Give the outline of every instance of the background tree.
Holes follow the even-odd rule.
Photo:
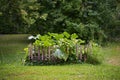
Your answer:
[[[0,33],[15,33],[19,32],[19,28],[21,25],[21,21],[22,21],[20,17],[19,2],[19,0],[0,0],[0,13],[1,11],[0,20]]]
[[[27,33],[31,25],[35,23],[36,19],[39,17],[39,13],[37,11],[39,8],[40,7],[38,3],[37,4],[37,0],[0,0],[0,26],[1,24],[0,29],[0,33]]]
[[[48,32],[63,33],[61,32],[66,31],[70,33],[70,34],[75,33],[77,33],[78,37],[87,41],[85,42],[89,42],[90,40],[94,40],[99,42],[103,40],[103,38],[106,38],[110,40],[112,39],[119,38],[120,30],[120,5],[119,0],[0,0],[0,33],[29,33],[36,34],[41,33],[39,34],[44,34]]]
[[[85,39],[87,43],[90,40],[94,39],[98,39],[100,37],[97,37],[103,35],[103,31],[102,30],[99,26],[98,19],[99,15],[96,9],[97,4],[96,1],[74,0],[58,0],[54,1],[50,0],[39,0],[39,4],[40,2],[42,7],[43,6],[40,10],[40,13],[46,13],[47,16],[46,19],[42,20],[41,19],[36,23],[40,23],[37,25],[41,25],[43,30],[41,31],[52,32],[61,32],[66,31],[72,34],[73,32],[74,34],[74,32],[78,34],[80,38]]]

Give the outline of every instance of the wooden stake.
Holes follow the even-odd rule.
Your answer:
[[[40,46],[38,46],[38,61],[40,61]]]
[[[33,60],[33,56],[32,49],[33,51],[32,43],[30,43],[29,47],[28,45],[29,49],[29,60]]]

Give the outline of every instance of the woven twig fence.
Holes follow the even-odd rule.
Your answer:
[[[57,49],[52,46],[46,47],[35,46],[31,44],[30,44],[28,48],[28,57],[29,61],[34,62],[39,61],[43,62],[46,61],[50,61],[55,62],[59,59],[56,57],[55,58],[53,54],[55,51]],[[85,53],[86,50],[87,52],[89,48],[89,53],[92,54],[92,46],[90,44],[84,45],[77,45],[76,43],[75,51],[76,49],[75,53],[76,51],[76,58],[77,60],[86,61],[87,57],[87,55]],[[69,49],[68,51],[70,51]]]

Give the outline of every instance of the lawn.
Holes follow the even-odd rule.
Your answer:
[[[104,59],[102,64],[95,65],[91,64],[84,63],[82,64],[71,64],[61,65],[37,66],[27,66],[23,65],[23,61],[24,57],[25,54],[23,50],[28,44],[28,43],[27,39],[28,35],[23,35],[25,34],[20,35],[20,34],[18,35],[0,35],[0,80],[120,80],[120,44],[116,44],[116,43],[108,45],[108,46],[102,48],[100,52],[100,53],[104,55]]]

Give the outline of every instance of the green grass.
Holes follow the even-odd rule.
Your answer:
[[[19,66],[9,65],[5,65],[0,67],[1,71],[0,71],[1,73],[0,78],[6,80],[119,80],[120,78],[119,73],[120,75],[120,69],[119,69],[120,67],[114,66],[98,65],[94,66],[96,65],[82,64],[76,64],[72,65],[64,65],[60,66],[62,65],[50,66]]]
[[[74,64],[58,65],[40,66],[24,66],[22,63],[23,58],[25,54],[23,50],[28,44],[27,37],[29,35],[0,35],[0,80],[120,80],[120,63],[119,65],[120,57],[120,45],[118,44],[112,44],[106,47],[104,47],[100,50],[99,54],[100,53],[104,55],[104,59],[102,64],[97,65],[87,64]],[[111,59],[114,62],[110,62]]]
[[[13,64],[18,63],[16,64],[20,63],[23,58],[24,54],[24,50],[23,52],[24,46],[25,48],[28,44],[28,43],[27,39],[28,35],[21,34],[23,35],[0,35],[0,64],[11,64],[15,63]]]
[[[120,43],[116,43],[112,42],[114,43],[109,43],[107,46],[102,48],[101,52],[104,56],[104,64],[108,64],[113,65],[120,66]]]

